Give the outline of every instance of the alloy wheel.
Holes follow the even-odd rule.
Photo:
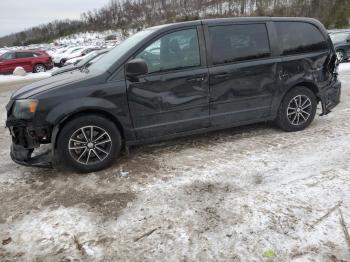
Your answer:
[[[100,127],[94,126],[86,126],[80,128],[74,132],[71,136],[69,140],[68,147],[71,157],[77,162],[81,164],[88,165],[96,164],[103,161],[108,157],[111,152],[112,145],[112,141],[110,136],[107,131]]]
[[[302,125],[306,123],[310,117],[310,116],[312,112],[312,103],[310,99],[310,98],[305,95],[297,95],[291,100],[287,108],[287,117],[291,125]]]
[[[44,66],[42,65],[37,65],[35,68],[36,73],[46,72],[44,71],[46,71]]]

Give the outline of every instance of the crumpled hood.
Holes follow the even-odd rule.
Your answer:
[[[86,80],[95,76],[94,74],[89,74],[78,71],[76,71],[69,73],[65,74],[61,74],[54,76],[48,78],[31,84],[23,87],[13,93],[11,99],[25,99],[46,91],[68,85],[79,81]]]

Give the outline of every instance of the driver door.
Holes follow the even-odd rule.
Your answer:
[[[16,68],[16,64],[15,53],[13,52],[7,52],[1,56],[0,67],[0,72],[3,73],[7,74],[8,73],[13,73],[14,69]]]
[[[148,74],[134,79],[127,79],[127,91],[130,111],[137,138],[140,139],[170,135],[187,131],[208,127],[209,125],[209,94],[208,71],[204,61],[204,50],[200,40],[203,35],[200,27],[194,27],[168,33],[162,36],[148,45],[147,47],[137,54],[135,58],[140,58],[145,60],[148,66]]]

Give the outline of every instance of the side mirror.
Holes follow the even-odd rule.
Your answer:
[[[136,77],[142,75],[144,75],[148,73],[148,67],[146,62],[142,59],[134,59],[126,63],[125,68],[126,76],[131,77]]]
[[[349,43],[350,43],[350,39],[347,39],[346,42]]]

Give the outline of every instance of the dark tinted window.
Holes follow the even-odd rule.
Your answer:
[[[187,68],[201,65],[200,64],[200,57],[198,40],[197,31],[196,29],[189,29],[167,34],[155,41],[138,54],[136,58],[141,58],[145,60],[148,66],[149,73],[168,70],[173,70]]]
[[[16,58],[24,58],[35,57],[36,55],[34,53],[30,52],[17,52],[16,54]]]
[[[214,65],[215,64],[221,64],[245,60],[255,59],[270,56],[270,50],[267,30],[265,24],[248,24],[246,25],[231,25],[210,27],[209,29],[211,41],[211,52]]]
[[[282,45],[283,49],[283,54],[294,54],[308,52],[313,52],[323,50],[328,48],[327,42],[319,30],[313,25],[308,23],[300,22],[275,22],[277,29],[278,36]]]

